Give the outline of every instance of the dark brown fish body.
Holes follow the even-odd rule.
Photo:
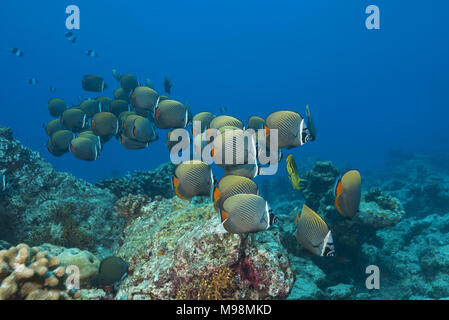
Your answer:
[[[85,112],[88,118],[89,118],[93,117],[96,113],[100,112],[100,102],[97,100],[89,99],[91,100],[86,100],[81,103],[79,107],[79,108]]]
[[[77,159],[87,161],[95,161],[99,156],[99,152],[98,145],[91,139],[84,137],[78,137],[73,139],[71,143],[70,149],[72,153]]]
[[[63,99],[57,98],[53,98],[49,100],[48,105],[48,109],[51,116],[56,117],[60,117],[65,110],[67,109],[67,105],[65,101]]]
[[[127,101],[125,100],[120,99],[116,99],[112,101],[109,107],[108,111],[112,113],[118,117],[121,113],[126,111],[130,111],[129,105]]]
[[[57,150],[66,152],[70,150],[69,149],[70,144],[74,137],[73,132],[69,130],[59,130],[54,133],[51,137],[51,141],[53,148]]]
[[[166,93],[169,94],[171,93],[171,90],[172,86],[169,78],[168,77],[167,75],[164,80],[164,88]]]
[[[65,111],[64,111],[60,118],[61,122],[61,125],[69,129],[79,129],[84,128],[86,124],[86,120],[87,116],[85,112],[79,108],[72,108]]]
[[[135,88],[139,86],[139,84],[136,76],[132,74],[125,74],[121,76],[121,86],[128,94],[134,90]]]
[[[265,121],[265,120],[261,118],[256,116],[253,116],[248,119],[248,129],[258,130],[260,129],[264,129]]]
[[[45,131],[48,136],[50,136],[57,131],[60,130],[64,129],[64,128],[61,124],[60,119],[54,119],[47,123],[47,124],[45,127]]]
[[[127,93],[123,88],[119,88],[113,91],[115,92],[113,93],[115,101],[116,100],[124,100],[129,103],[130,101],[129,93]]]
[[[158,128],[162,129],[183,128],[187,125],[188,121],[188,109],[181,103],[177,101],[173,100],[165,100],[161,102],[160,101],[155,113],[155,123]]]
[[[155,109],[158,102],[158,93],[154,90],[148,87],[138,87],[134,89],[134,91],[131,96],[131,100],[134,107],[136,108],[149,110],[152,114],[153,113]]]
[[[126,137],[123,133],[121,136],[121,143],[124,148],[129,150],[142,149],[148,147],[149,143],[147,142],[142,142]]]
[[[104,111],[108,111],[113,100],[112,98],[104,96],[101,96],[96,98],[96,99],[99,103],[99,109],[100,112]]]
[[[51,138],[47,140],[47,145],[46,143],[47,149],[53,156],[58,157],[59,157],[68,152],[68,150],[59,150],[55,148],[52,144]]]
[[[119,127],[119,122],[117,117],[113,113],[107,112],[101,112],[97,114],[96,113],[91,122],[92,131],[95,135],[103,137],[112,136],[117,134]]]
[[[105,84],[104,80],[101,76],[95,75],[85,75],[82,81],[82,88],[87,91],[94,92],[101,92],[105,90]]]

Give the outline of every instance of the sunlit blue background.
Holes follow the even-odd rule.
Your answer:
[[[105,78],[110,88],[103,94],[111,96],[118,84],[112,77],[112,68],[124,73],[135,73],[142,83],[148,76],[162,93],[165,74],[169,76],[173,84],[172,96],[183,102],[188,101],[194,113],[207,110],[218,114],[220,105],[228,106],[228,113],[245,120],[252,115],[265,116],[272,111],[289,108],[305,115],[305,105],[309,104],[319,130],[318,141],[292,151],[299,165],[304,157],[311,156],[366,170],[381,167],[390,148],[399,148],[413,152],[440,152],[448,149],[449,95],[449,1],[444,0],[427,2],[390,0],[362,1],[358,0],[268,1],[191,0],[187,1],[60,1],[9,1],[3,1],[0,13],[1,43],[0,51],[1,71],[1,125],[12,127],[16,136],[28,146],[40,151],[55,167],[92,181],[134,170],[150,169],[170,159],[165,145],[166,131],[159,131],[160,140],[141,151],[126,151],[114,140],[107,144],[99,160],[93,163],[78,161],[70,153],[55,159],[45,149],[46,136],[41,124],[51,119],[47,110],[47,99],[57,96],[75,104],[78,95],[97,97],[82,90],[81,81],[84,74],[99,74]],[[75,32],[78,39],[74,45],[65,39],[65,7],[71,4],[78,5],[81,11],[81,29]],[[365,25],[365,8],[371,4],[379,5],[381,12],[381,30],[366,30]],[[15,57],[10,51],[12,47],[22,48],[23,58]],[[97,50],[99,58],[88,57],[84,52],[89,49]],[[26,80],[35,76],[40,83],[31,87]],[[56,94],[50,93],[49,86],[57,87]]]

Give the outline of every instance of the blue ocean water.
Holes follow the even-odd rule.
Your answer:
[[[273,111],[289,108],[305,115],[305,105],[309,104],[319,131],[317,141],[291,151],[300,165],[303,157],[312,156],[365,170],[382,166],[390,149],[400,149],[413,153],[447,151],[449,104],[449,19],[449,1],[442,0],[425,3],[418,1],[334,1],[330,0],[308,1],[122,1],[3,1],[0,16],[2,40],[0,45],[2,114],[0,125],[12,127],[16,137],[26,145],[40,152],[55,167],[91,181],[135,170],[149,170],[170,159],[165,144],[167,131],[159,130],[160,139],[145,150],[127,151],[116,141],[109,142],[96,162],[81,162],[69,154],[57,159],[49,154],[44,145],[47,138],[41,124],[50,120],[47,109],[47,100],[55,95],[75,104],[78,95],[97,97],[82,90],[81,81],[84,74],[99,74],[105,78],[110,88],[103,94],[110,96],[119,85],[111,76],[113,67],[123,73],[135,73],[142,83],[148,76],[162,93],[164,76],[169,76],[173,84],[171,97],[190,104],[193,112],[210,111],[218,114],[220,106],[227,106],[228,113],[245,121],[251,114],[264,117]],[[78,40],[74,45],[65,39],[65,7],[71,4],[79,6],[81,13],[81,29],[75,31]],[[365,26],[365,8],[372,3],[379,6],[381,14],[381,30],[367,30]],[[24,51],[22,59],[15,56],[10,51],[14,46]],[[97,50],[99,56],[93,59],[84,53],[89,49]],[[34,76],[39,84],[31,87],[26,81]],[[49,86],[56,87],[56,93],[50,93]]]

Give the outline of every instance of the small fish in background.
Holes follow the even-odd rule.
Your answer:
[[[292,154],[289,154],[286,160],[286,167],[288,174],[288,176],[292,184],[294,190],[301,190],[303,187],[300,186],[300,183],[306,180],[300,179],[297,167],[294,158]]]
[[[242,121],[232,116],[225,115],[221,115],[212,119],[212,120],[209,125],[209,128],[218,130],[223,127],[230,126],[242,129],[244,128],[244,125]]]
[[[21,49],[17,48],[13,48],[12,47],[11,52],[18,57],[22,57],[23,55],[23,51]]]
[[[307,121],[307,127],[309,134],[309,138],[307,138],[311,141],[315,141],[317,133],[317,130],[314,123],[313,119],[311,116],[310,112],[309,105],[306,105]]]
[[[313,254],[320,256],[334,256],[335,252],[331,230],[324,220],[314,211],[306,205],[303,205],[301,212],[298,212],[295,222],[297,225],[296,238],[298,243]]]
[[[335,205],[339,213],[343,216],[351,219],[355,217],[360,212],[359,208],[361,197],[361,176],[358,170],[349,170],[342,174],[340,178],[338,178],[335,185],[333,194],[335,199]]]
[[[193,137],[201,133],[203,133],[208,129],[211,122],[215,117],[215,115],[210,112],[206,111],[205,112],[201,112],[192,117],[192,122],[200,121],[200,132],[197,132],[193,126],[192,128]]]
[[[129,103],[130,101],[130,97],[128,93],[122,88],[116,88],[113,93],[114,99],[119,100],[123,100]]]
[[[28,84],[33,85],[37,85],[39,82],[37,78],[31,78],[29,79],[28,80]]]
[[[74,32],[68,31],[64,33],[66,34],[65,35],[66,39],[72,43],[75,43],[77,39],[75,35],[72,33]]]
[[[50,85],[49,90],[51,93],[56,93],[56,88],[52,86],[51,87]]]
[[[98,57],[98,53],[94,50],[90,49],[86,51],[87,56],[92,57]]]
[[[158,137],[153,124],[148,119],[141,116],[136,116],[132,122],[131,128],[132,126],[131,134],[132,136],[128,137],[140,142],[145,143],[149,143],[157,140],[159,138]]]
[[[128,74],[123,74],[121,77],[121,86],[122,88],[126,93],[128,97],[128,99],[131,93],[135,88],[139,86],[139,82],[137,78],[134,74]]]
[[[168,76],[166,76],[164,80],[164,88],[166,93],[168,94],[172,93],[171,92],[172,85]]]
[[[248,119],[247,123],[247,127],[248,129],[252,129],[256,131],[260,129],[263,129],[265,124],[265,120],[257,116],[252,116]]]
[[[152,81],[151,82],[150,78],[146,78],[146,82],[145,82],[147,87],[152,88],[150,89],[154,89],[154,87]]]
[[[122,81],[121,80],[121,75],[116,69],[112,69],[112,72],[114,79],[118,82]]]
[[[222,114],[226,113],[228,110],[226,106],[222,106],[219,108],[219,112]]]
[[[103,92],[107,87],[104,80],[101,76],[95,75],[86,75],[83,77],[82,84],[82,88],[87,91],[92,92]]]

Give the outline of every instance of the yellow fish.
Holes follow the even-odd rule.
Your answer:
[[[298,170],[293,156],[291,153],[287,158],[286,161],[286,167],[290,181],[291,181],[294,190],[299,190],[303,188],[300,184],[301,181],[306,181],[304,180],[299,178]]]

